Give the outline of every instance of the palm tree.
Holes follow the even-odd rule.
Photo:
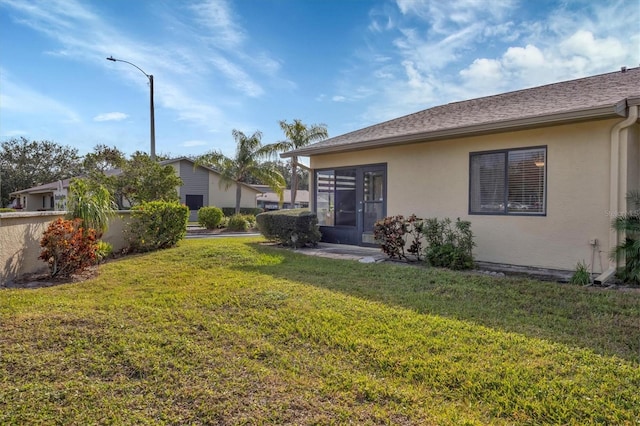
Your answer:
[[[67,203],[68,217],[82,219],[84,226],[95,230],[98,238],[108,229],[109,219],[116,214],[116,205],[107,188],[100,184],[80,178],[75,178],[71,180],[69,188],[69,194]]]
[[[271,144],[275,150],[282,152],[301,148],[310,144],[328,138],[328,132],[325,124],[315,124],[307,126],[298,119],[294,119],[292,123],[287,123],[285,119],[278,122],[285,135],[286,140]],[[291,156],[291,168],[292,172],[291,183],[291,208],[295,208],[296,195],[298,187],[298,156]]]
[[[195,162],[196,166],[202,165],[214,168],[221,174],[220,185],[226,190],[236,183],[236,198],[235,213],[239,215],[242,190],[242,184],[246,182],[252,177],[269,186],[282,197],[282,190],[285,185],[285,180],[272,163],[260,162],[276,153],[274,146],[261,144],[262,133],[257,131],[249,137],[239,130],[233,129],[232,134],[237,144],[235,158],[230,158],[217,151],[212,151],[198,157]]]
[[[612,227],[623,235],[624,241],[614,248],[610,254],[611,260],[620,260],[625,263],[618,269],[618,276],[625,282],[640,283],[640,192],[636,191],[632,191],[627,194],[628,205],[633,209],[625,214],[618,215],[613,221]]]

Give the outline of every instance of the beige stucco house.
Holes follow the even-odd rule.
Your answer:
[[[274,190],[267,185],[251,185],[261,192],[256,198],[257,202],[257,207],[267,211],[271,210],[286,209],[291,209],[291,189],[284,189],[282,193],[282,200],[280,197]],[[302,190],[298,189],[296,192],[296,199],[294,208],[309,208],[309,190]]]
[[[610,223],[616,214],[627,211],[626,192],[640,189],[640,126],[637,121],[640,98],[640,67],[621,71],[439,106],[325,140],[282,155],[308,156],[313,174],[310,202],[312,210],[317,212],[324,241],[364,245],[374,243],[372,232],[375,221],[386,216],[416,214],[421,217],[458,217],[471,222],[477,245],[474,255],[478,261],[541,268],[572,270],[578,261],[586,261],[603,280],[610,277],[616,265],[609,260],[609,250],[618,244],[620,236],[611,231]]]
[[[177,189],[181,203],[186,204],[191,210],[190,218],[191,222],[197,220],[197,210],[201,207],[206,206],[227,207],[231,208],[235,206],[236,189],[234,184],[228,189],[220,185],[220,173],[213,169],[202,166],[194,167],[194,161],[188,158],[184,157],[160,162],[164,165],[169,165],[173,167],[176,173],[183,181],[183,185]],[[11,193],[11,197],[19,201],[20,207],[25,211],[64,211],[66,207],[66,200],[70,179],[55,182],[34,187]],[[262,191],[246,184],[242,184],[241,207],[246,208],[256,208],[257,204],[256,198]],[[114,175],[120,172],[116,170],[107,172]]]

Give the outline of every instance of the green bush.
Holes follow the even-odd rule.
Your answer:
[[[198,210],[198,221],[199,225],[207,229],[216,229],[220,224],[224,216],[223,212],[220,208],[211,206],[209,207],[203,207]]]
[[[588,270],[587,264],[583,261],[581,262],[577,262],[576,269],[569,282],[573,284],[586,285],[590,284],[591,280],[591,275]]]
[[[245,215],[251,215],[256,216],[264,211],[260,208],[240,208],[240,214]],[[234,216],[235,214],[235,208],[233,207],[222,207],[222,209],[224,216],[229,217]]]
[[[256,216],[251,214],[245,214],[243,215],[242,215],[247,222],[249,226],[249,228],[254,228],[256,225]]]
[[[307,245],[316,246],[321,237],[316,214],[306,209],[288,209],[262,213],[256,216],[257,227],[263,236],[271,241],[275,241],[285,246],[302,247]]]
[[[132,207],[131,212],[131,219],[128,229],[128,241],[132,250],[142,252],[155,250],[172,247],[185,236],[189,213],[189,208],[177,202],[151,201]]]
[[[473,241],[473,234],[471,230],[471,223],[468,221],[462,221],[458,217],[454,225],[448,217],[440,221],[437,217],[424,220],[424,226],[422,230],[426,240],[427,246],[425,253],[426,260],[431,266],[444,267],[457,270],[473,268],[474,264],[472,250],[475,245]]]
[[[624,241],[614,248],[610,254],[611,259],[617,262],[623,259],[624,263],[617,269],[617,277],[627,283],[640,284],[640,192],[632,191],[627,194],[628,205],[632,210],[624,214],[619,215],[613,220],[612,225],[613,229],[625,235]]]
[[[231,231],[240,232],[246,231],[250,228],[250,224],[245,215],[240,214],[238,215],[234,215],[229,218],[227,225],[227,230]]]
[[[0,213],[3,213],[16,212],[16,210],[11,208],[0,208]]]
[[[113,251],[113,247],[110,243],[100,240],[101,241],[97,241],[96,248],[96,259],[99,263],[105,259],[111,255]]]

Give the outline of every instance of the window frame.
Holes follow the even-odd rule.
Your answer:
[[[492,150],[478,151],[469,153],[468,173],[469,178],[468,195],[468,215],[495,216],[514,216],[518,217],[523,216],[529,217],[533,216],[540,217],[546,217],[548,209],[548,196],[547,192],[548,178],[548,145],[540,145],[536,146],[532,146]],[[544,182],[543,185],[543,212],[509,212],[508,208],[509,174],[509,154],[515,152],[521,151],[536,150],[544,150],[544,157],[545,161],[543,175]],[[504,174],[504,188],[503,201],[504,207],[502,211],[472,211],[472,184],[473,186],[472,162],[474,157],[488,154],[503,154],[505,167]]]

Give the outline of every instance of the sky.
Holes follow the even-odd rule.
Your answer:
[[[237,129],[249,136],[260,130],[263,144],[284,140],[278,121],[299,119],[308,124],[325,124],[332,137],[437,105],[619,70],[622,66],[637,67],[640,63],[640,0],[137,0],[0,0],[0,141],[22,137],[32,140],[47,140],[76,148],[82,156],[99,144],[114,146],[128,154],[149,150],[149,80],[144,74],[154,75],[156,153],[174,157],[199,155],[215,149],[233,157],[235,145],[231,130]],[[135,64],[141,71],[127,63],[106,61],[109,56]]]

